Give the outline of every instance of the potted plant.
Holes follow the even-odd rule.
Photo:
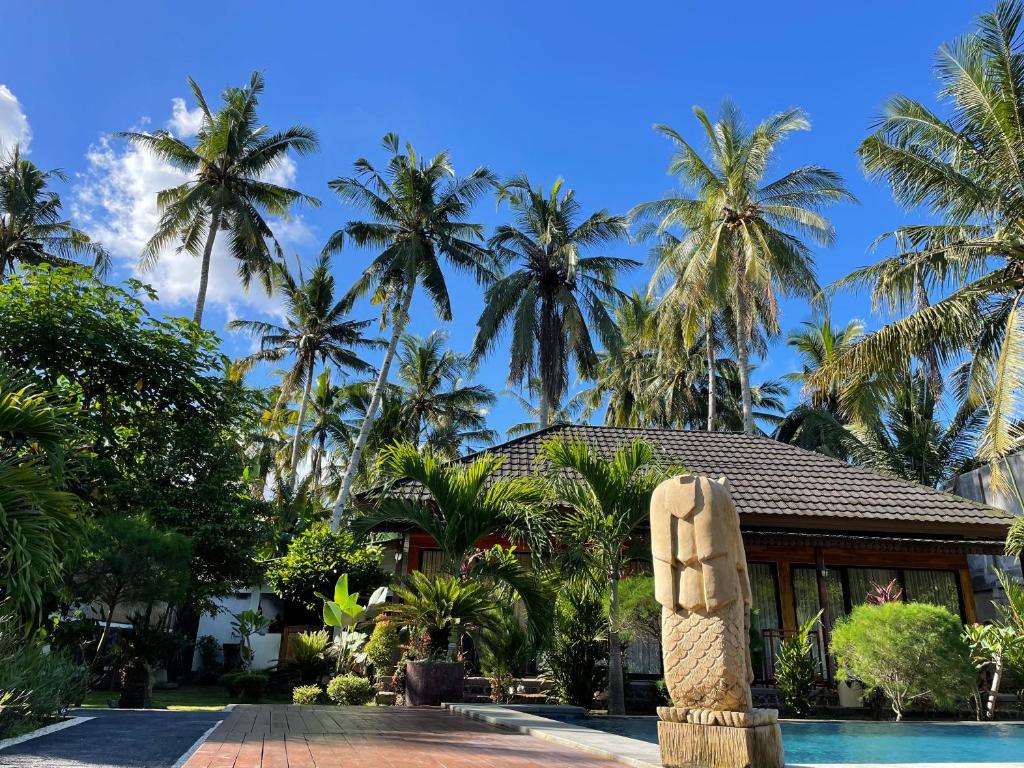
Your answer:
[[[425,634],[427,659],[406,662],[405,675],[405,703],[411,706],[435,705],[462,700],[465,669],[463,664],[455,659],[454,651],[458,638],[472,627],[491,628],[494,622],[494,606],[490,590],[481,583],[461,581],[453,575],[426,576],[418,571],[409,575],[406,585],[394,589],[401,602],[393,608],[396,619],[406,624],[412,632]]]

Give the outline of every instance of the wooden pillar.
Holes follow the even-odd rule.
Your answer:
[[[780,595],[781,612],[780,621],[781,625],[780,629],[794,631],[798,628],[797,623],[794,590],[792,579],[791,563],[787,561],[777,561],[778,583]]]
[[[959,592],[963,602],[964,618],[967,624],[977,623],[976,606],[973,590],[969,567],[963,567],[958,570],[959,586]]]
[[[814,547],[816,579],[818,590],[819,607],[822,612],[819,629],[822,642],[822,650],[825,662],[827,681],[832,682],[834,675],[831,656],[829,652],[831,618],[829,606],[827,582],[825,575],[825,566],[822,547]]]

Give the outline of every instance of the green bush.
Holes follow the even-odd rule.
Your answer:
[[[0,738],[5,738],[7,733],[24,731],[26,723],[47,721],[63,715],[68,709],[81,704],[87,691],[88,671],[63,652],[44,653],[38,640],[26,640],[14,615],[0,604],[0,698],[5,699],[0,704]]]
[[[366,678],[353,675],[338,675],[330,680],[327,687],[327,696],[338,705],[363,705],[368,703],[372,700],[374,693],[370,681]]]
[[[219,684],[226,688],[230,696],[238,702],[257,703],[262,699],[269,680],[268,674],[246,671],[237,671],[222,675],[218,680]]]
[[[294,688],[292,692],[292,698],[293,704],[300,705],[309,705],[316,704],[323,693],[323,689],[318,685],[302,685]]]
[[[562,593],[556,602],[554,632],[543,661],[543,677],[552,684],[554,692],[561,702],[587,708],[592,707],[595,695],[604,687],[607,677],[608,646],[604,633],[606,626],[605,613],[601,600],[574,589]]]
[[[377,675],[388,674],[393,670],[400,648],[400,640],[397,628],[393,622],[386,620],[377,621],[370,638],[364,649],[368,660],[374,667]]]
[[[840,679],[856,678],[870,691],[878,689],[888,698],[897,720],[901,720],[905,711],[914,704],[929,702],[940,708],[948,708],[975,692],[976,678],[960,620],[945,608],[919,603],[891,602],[879,605],[859,605],[847,618],[837,622],[832,632],[831,649],[839,666]]]
[[[811,707],[811,698],[818,668],[814,655],[810,634],[822,616],[820,612],[811,619],[801,625],[796,634],[783,640],[775,663],[775,678],[789,716],[801,718],[807,715]]]
[[[660,642],[661,634],[662,610],[654,595],[654,581],[652,576],[632,576],[619,581],[618,590],[619,620],[616,629],[622,642],[627,643],[636,640]],[[605,604],[606,613],[608,608],[606,599]]]

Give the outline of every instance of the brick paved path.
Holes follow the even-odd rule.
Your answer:
[[[622,768],[620,764],[529,736],[499,729],[437,709],[409,709],[397,707],[263,706],[237,706],[183,768],[542,768]]]

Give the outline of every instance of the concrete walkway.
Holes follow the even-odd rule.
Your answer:
[[[0,750],[0,765],[4,768],[112,768],[172,768],[181,756],[209,729],[227,716],[228,712],[186,712],[157,710],[137,711],[88,709],[72,711],[72,715],[90,717],[88,721]]]
[[[279,706],[237,706],[185,764],[186,768],[412,768],[621,768],[621,764],[578,750],[487,725],[440,709],[387,707]]]

